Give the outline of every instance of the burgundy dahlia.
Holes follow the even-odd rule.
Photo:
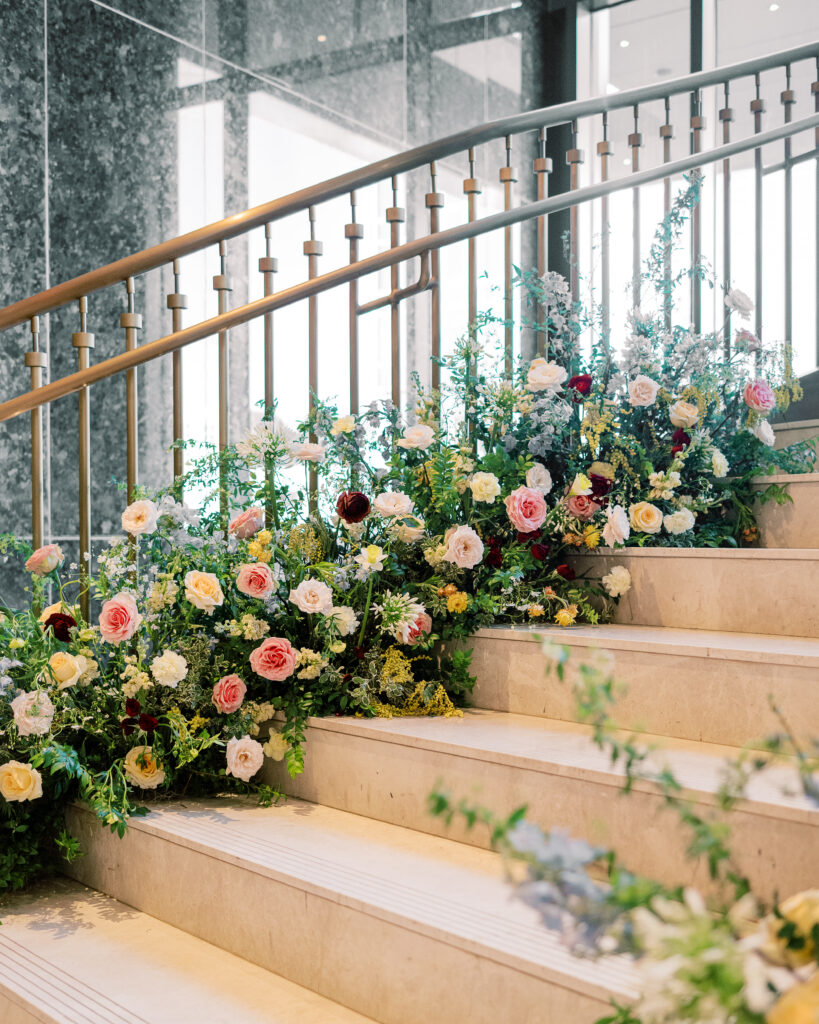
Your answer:
[[[69,642],[71,638],[70,635],[70,628],[77,625],[76,620],[69,614],[56,612],[50,615],[43,625],[45,629],[51,628],[56,638],[63,642]]]
[[[568,387],[574,391],[572,401],[577,403],[590,393],[592,385],[593,379],[590,374],[580,374],[571,377],[568,382]]]
[[[555,571],[566,580],[571,581],[576,578],[576,572],[572,567],[565,563],[564,563],[557,566]]]
[[[484,560],[484,564],[492,568],[498,569],[502,567],[503,558],[502,553],[499,547],[491,547],[487,555]]]
[[[672,441],[674,445],[685,446],[690,444],[691,440],[690,436],[681,428],[677,428],[672,435]]]
[[[548,544],[538,543],[533,543],[530,549],[530,553],[537,561],[541,561],[545,560],[549,553],[550,548]]]
[[[530,532],[522,532],[518,531],[516,537],[517,543],[524,544],[539,540],[542,534],[541,528]]]
[[[597,474],[590,473],[589,478],[592,488],[592,495],[596,498],[601,498],[607,496],[611,490],[614,482],[613,479]]]
[[[136,698],[128,698],[126,701],[126,712],[127,716],[132,717],[138,716],[141,710],[141,704]]]
[[[337,501],[336,510],[340,518],[349,524],[358,524],[366,517],[370,510],[370,502],[366,495],[359,491],[350,491],[341,493]]]

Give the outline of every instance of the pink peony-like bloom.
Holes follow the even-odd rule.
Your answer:
[[[542,493],[527,486],[521,486],[507,496],[504,500],[508,516],[513,526],[520,532],[528,533],[537,530],[543,523],[547,516],[547,506]]]
[[[443,559],[454,564],[460,568],[473,568],[481,561],[484,551],[484,546],[478,534],[470,526],[462,525],[448,531],[444,539],[447,546]]]
[[[264,640],[261,645],[250,654],[250,663],[252,668],[256,673],[264,678],[275,681],[282,681],[292,675],[295,668],[297,652],[286,638],[269,637]]]
[[[752,410],[762,414],[766,414],[776,407],[776,396],[766,381],[759,379],[747,382],[743,394],[746,405]]]
[[[428,613],[421,611],[407,631],[405,643],[411,646],[415,645],[431,632],[432,628],[432,620]]]
[[[588,495],[573,495],[568,497],[566,502],[568,511],[571,515],[583,521],[588,521],[602,507]]]
[[[100,635],[104,641],[118,645],[119,643],[132,637],[142,620],[135,601],[132,595],[126,592],[120,592],[109,600],[104,602],[99,617]]]
[[[25,562],[25,570],[39,576],[45,576],[63,564],[64,560],[64,555],[58,544],[48,544],[37,549]]]
[[[219,712],[228,714],[236,711],[242,704],[247,691],[246,685],[238,675],[230,674],[220,679],[213,687],[212,702]]]
[[[238,514],[229,524],[229,532],[239,539],[248,539],[254,535],[263,528],[265,520],[264,510],[257,506],[253,506]]]
[[[265,562],[243,564],[237,573],[236,583],[237,589],[242,593],[250,597],[265,600],[271,595],[275,587],[275,580],[269,567]]]

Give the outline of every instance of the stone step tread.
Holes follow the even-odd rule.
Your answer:
[[[68,879],[58,879],[6,900],[0,911],[0,1020],[38,1021],[47,1024],[310,1024],[368,1024],[369,1019],[227,952]],[[247,926],[276,928],[277,924],[254,921],[250,916]]]
[[[608,755],[593,745],[590,727],[572,722],[492,710],[467,709],[461,718],[398,718],[394,719],[310,718],[310,728],[378,742],[386,742],[554,775],[560,775],[620,788],[623,780],[623,770],[611,765]],[[669,765],[685,790],[710,802],[722,783],[724,760],[736,758],[741,751],[735,747],[640,733],[639,744],[656,748],[651,755],[650,767],[657,770]],[[750,812],[777,819],[804,822],[819,827],[819,808],[801,793],[795,768],[788,763],[772,767],[752,778],[740,807]],[[652,784],[638,780],[634,787],[643,790],[654,788]]]
[[[752,563],[759,563],[767,561],[796,562],[808,561],[819,562],[819,548],[780,547],[734,548],[656,546],[629,546],[614,548],[602,546],[591,552],[578,551],[578,556],[586,557],[605,556],[609,558],[619,556],[645,558],[685,558],[692,561],[703,559],[709,561],[724,560],[737,562],[748,561]]]
[[[490,851],[324,806],[291,799],[277,807],[263,808],[248,800],[225,798],[176,803],[133,821],[132,828],[314,895],[568,989],[608,1000],[611,995],[631,999],[636,992],[632,962],[623,956],[594,962],[572,956],[556,935],[542,926],[535,910],[516,899],[504,876],[500,857]],[[422,807],[426,794],[419,794]]]
[[[573,625],[569,628],[546,625],[497,625],[479,630],[476,635],[501,640],[519,640],[537,642],[542,638],[571,646],[620,650],[640,650],[649,653],[675,654],[733,661],[748,661],[819,668],[819,638],[758,634],[675,627],[626,624]]]

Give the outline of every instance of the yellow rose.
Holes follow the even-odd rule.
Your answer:
[[[649,502],[642,501],[630,506],[629,513],[630,525],[635,531],[653,534],[658,533],[662,527],[663,517],[661,510]]]
[[[763,951],[772,961],[792,967],[796,967],[812,963],[816,955],[816,948],[811,936],[812,929],[819,925],[819,888],[796,894],[780,904],[779,909],[782,919],[777,916],[771,915],[762,923],[767,935]],[[801,949],[788,949],[783,938],[778,937],[778,932],[789,922],[794,923],[801,937],[805,939],[805,946]]]
[[[163,783],[165,778],[165,773],[160,762],[153,757],[151,746],[136,746],[129,751],[124,760],[124,767],[126,778],[134,785],[143,789],[155,789]]]
[[[86,671],[87,665],[86,658],[80,655],[74,656],[67,652],[57,651],[51,657],[48,663],[50,670],[51,676],[61,690],[74,685]]]
[[[36,799],[42,796],[42,782],[40,773],[29,764],[24,764],[17,761],[10,761],[0,766],[0,794],[8,802],[21,802]]]
[[[819,973],[815,973],[809,981],[791,988],[783,995],[779,999],[767,1014],[765,1019],[767,1024],[816,1024],[819,1019]]]
[[[215,608],[222,605],[224,601],[224,596],[217,578],[214,574],[193,570],[187,573],[185,579],[185,595],[188,601],[211,616]]]
[[[468,484],[472,492],[475,501],[493,504],[496,498],[500,493],[500,485],[497,477],[493,473],[485,472],[477,472],[469,479]]]
[[[448,596],[447,601],[447,608],[450,613],[457,614],[462,613],[467,610],[468,602],[468,595],[463,592],[457,592]]]

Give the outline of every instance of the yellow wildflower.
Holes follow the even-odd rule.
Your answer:
[[[555,622],[559,625],[565,627],[574,624],[578,611],[577,605],[571,604],[565,608],[559,609],[555,616]]]
[[[272,553],[268,550],[262,550],[257,557],[259,562],[269,563],[272,559]]]
[[[14,650],[19,649],[25,646],[25,643],[23,639],[15,637],[10,640],[9,645],[9,649]]]
[[[269,530],[265,529],[257,533],[256,539],[263,547],[269,545],[272,539],[272,534]]]
[[[450,613],[457,614],[465,612],[468,605],[468,595],[463,592],[457,592],[448,596],[447,601],[447,608]]]
[[[793,986],[782,995],[768,1012],[765,1018],[767,1024],[814,1024],[819,1018],[819,973],[815,973],[807,982]]]
[[[248,553],[250,557],[254,557],[258,558],[261,553],[263,549],[261,544],[256,540],[249,542],[248,549]]]
[[[528,606],[527,612],[530,618],[542,617],[545,613],[545,610],[543,606],[539,604],[534,603]]]
[[[189,724],[191,732],[196,732],[205,726],[206,721],[203,717],[197,714],[190,720]]]
[[[599,529],[591,524],[590,524],[585,527],[583,536],[583,540],[587,548],[592,549],[596,548],[600,545],[601,535]]]

